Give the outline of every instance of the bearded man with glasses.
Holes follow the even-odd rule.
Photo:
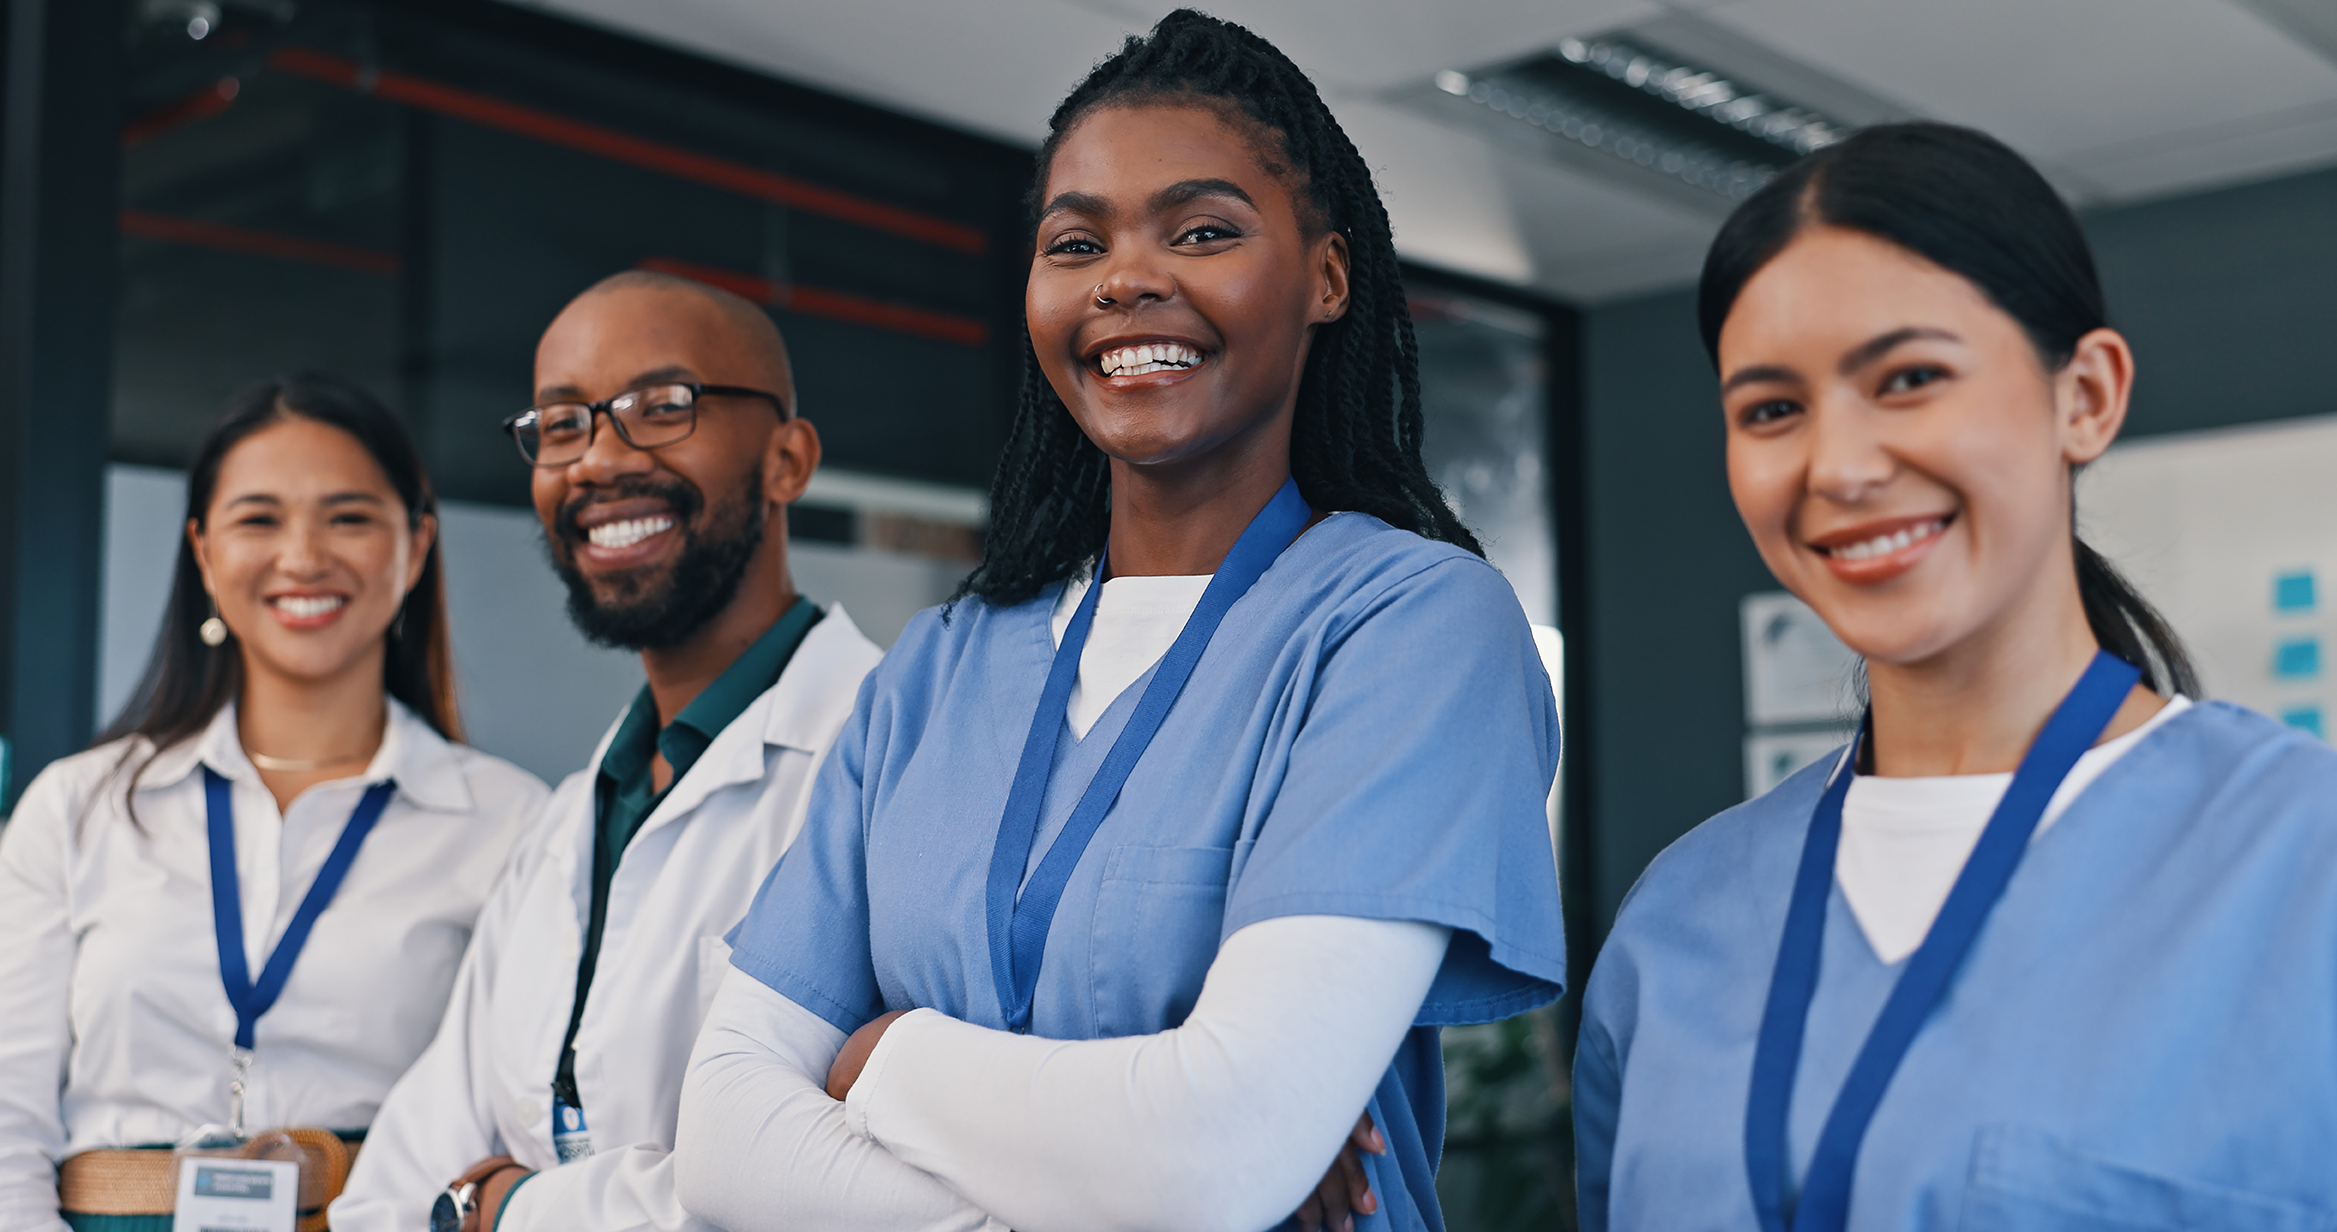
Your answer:
[[[795,592],[788,569],[784,508],[801,495],[821,456],[817,431],[797,416],[786,350],[768,315],[736,295],[667,275],[635,270],[603,281],[572,302],[548,328],[536,354],[536,404],[504,422],[527,464],[552,566],[568,586],[568,614],[591,641],[639,652],[647,682],[584,769],[564,782],[513,856],[482,915],[436,1040],[387,1097],[331,1221],[340,1232],[462,1232],[703,1228],[675,1202],[670,1156],[685,1065],[706,1008],[729,963],[724,939],[799,826],[815,767],[848,716],[861,679],[880,655],[838,606],[823,610]]]

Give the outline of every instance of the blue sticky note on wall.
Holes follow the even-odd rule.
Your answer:
[[[2322,711],[2317,705],[2309,705],[2285,710],[2280,717],[2287,726],[2308,732],[2317,738],[2325,738]]]
[[[2273,671],[2275,676],[2286,679],[2304,679],[2318,676],[2321,669],[2319,641],[2316,636],[2290,639],[2280,642],[2275,649]]]
[[[2310,569],[2279,574],[2275,576],[2273,586],[2273,607],[2277,613],[2309,613],[2316,609],[2317,603],[2315,576]]]

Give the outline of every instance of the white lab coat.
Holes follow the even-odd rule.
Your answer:
[[[381,1107],[344,1195],[330,1209],[335,1232],[419,1232],[438,1191],[469,1165],[500,1152],[537,1171],[507,1204],[497,1232],[703,1229],[675,1201],[670,1160],[686,1063],[715,990],[730,966],[725,934],[742,918],[760,885],[801,824],[814,769],[850,714],[862,678],[881,656],[838,606],[806,634],[778,681],[726,727],[647,818],[614,869],[598,964],[575,1043],[577,1082],[595,1154],[561,1167],[551,1140],[550,1092],[571,1010],[591,892],[596,778],[614,723],[586,769],[561,783],[538,826],[523,837],[482,915],[439,1034]]]

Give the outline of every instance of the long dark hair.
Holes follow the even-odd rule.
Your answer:
[[[433,490],[415,446],[396,416],[366,391],[334,377],[305,374],[257,382],[233,395],[200,444],[188,475],[186,508],[170,595],[152,655],[131,700],[96,741],[101,744],[133,736],[147,737],[147,760],[202,731],[225,704],[239,696],[243,676],[241,651],[233,644],[211,647],[203,644],[198,629],[213,612],[185,525],[205,523],[226,454],[266,426],[298,417],[346,432],[376,461],[405,506],[410,529],[436,513]],[[408,593],[388,639],[383,669],[385,690],[450,740],[461,739],[447,626],[441,551],[434,537],[416,585]],[[124,769],[138,745],[124,752]],[[133,791],[137,773],[126,776]]]
[[[1031,200],[1035,208],[1055,152],[1069,131],[1096,109],[1116,103],[1190,100],[1236,112],[1274,139],[1294,181],[1303,181],[1302,223],[1316,236],[1326,227],[1345,237],[1351,258],[1349,310],[1340,320],[1318,327],[1301,378],[1292,428],[1291,467],[1302,493],[1315,509],[1368,512],[1393,526],[1483,553],[1448,505],[1419,457],[1423,427],[1416,345],[1387,215],[1366,165],[1307,77],[1283,53],[1247,29],[1188,10],[1177,10],[1101,64],[1057,108],[1039,159]],[[1027,601],[1049,584],[1069,576],[1102,549],[1109,525],[1109,467],[1104,454],[1083,434],[1040,368],[1026,333],[1019,409],[993,485],[984,559],[957,591],[1002,606]]]
[[[1936,123],[1907,123],[1873,127],[1795,162],[1732,213],[1711,244],[1699,286],[1698,318],[1704,346],[1717,364],[1720,331],[1745,284],[1806,227],[1826,224],[1884,239],[1966,279],[2019,324],[2049,372],[2065,366],[2083,335],[2110,323],[2091,250],[2071,210],[2036,170],[2006,145],[1979,131]],[[2201,695],[2197,673],[2180,639],[2164,619],[2108,561],[2074,534],[2077,584],[2090,629],[2103,649],[2143,669],[2146,683],[2156,691]]]

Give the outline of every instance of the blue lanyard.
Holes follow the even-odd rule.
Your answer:
[[[1063,830],[1023,885],[1061,732],[1068,723],[1067,707],[1103,584],[1105,560],[1098,560],[1097,578],[1084,595],[1058,647],[1014,777],[993,852],[987,884],[987,918],[993,972],[1008,1028],[1027,1032],[1049,927],[1071,874],[1135,766],[1158,731],[1224,616],[1300,533],[1312,515],[1294,480],[1287,480],[1270,502],[1253,518],[1210,581],[1190,618],[1161,660],[1136,707],[1076,805]]]
[[[236,859],[230,782],[208,766],[204,767],[215,932],[222,981],[237,1018],[235,1047],[248,1053],[254,1046],[255,1023],[275,1004],[318,917],[339,889],[364,840],[380,816],[394,790],[394,781],[386,780],[368,788],[353,811],[340,836],[264,966],[256,985],[249,976],[245,951]]]
[[[2023,856],[2039,821],[2064,779],[2112,719],[2140,677],[2137,667],[2099,651],[2029,748],[1924,940],[1909,960],[1861,1048],[1822,1129],[1790,1226],[1796,1232],[1838,1232],[1845,1227],[1856,1160],[1868,1125],[1913,1039],[1942,997]],[[1819,965],[1844,803],[1861,746],[1871,739],[1871,711],[1815,809],[1799,865],[1753,1065],[1745,1132],[1745,1151],[1754,1204],[1763,1232],[1784,1232],[1788,1113]]]

